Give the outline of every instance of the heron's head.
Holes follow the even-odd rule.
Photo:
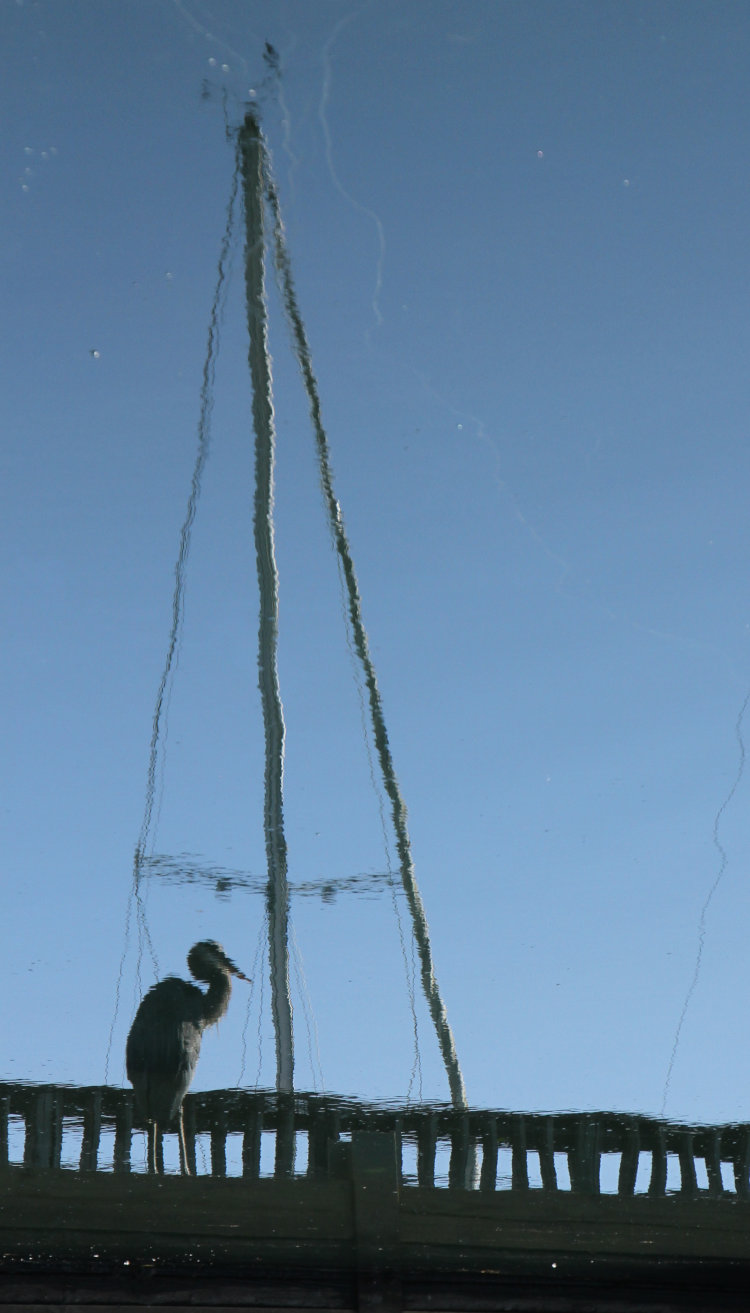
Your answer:
[[[222,946],[214,940],[205,940],[197,943],[190,950],[187,959],[188,966],[192,975],[200,980],[208,980],[218,972],[225,974],[229,973],[251,983],[249,979],[226,954]]]

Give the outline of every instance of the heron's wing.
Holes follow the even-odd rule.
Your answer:
[[[139,1108],[144,1116],[162,1123],[170,1122],[176,1115],[192,1079],[199,1055],[201,1036],[200,1011],[203,999],[203,993],[196,987],[176,978],[169,978],[154,986],[144,998],[133,1022],[126,1046],[126,1067],[128,1077],[134,1087]]]

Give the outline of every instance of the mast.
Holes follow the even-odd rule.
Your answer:
[[[293,1085],[293,1036],[288,947],[289,900],[286,845],[283,818],[283,768],[285,731],[277,665],[278,629],[278,575],[275,556],[273,512],[275,434],[271,367],[268,340],[268,317],[265,284],[265,259],[263,154],[258,124],[253,112],[249,110],[239,134],[246,225],[245,276],[255,454],[254,532],[260,601],[258,660],[265,743],[264,825],[268,875],[266,898],[269,927],[269,952],[273,1020],[276,1044],[276,1083],[278,1092],[291,1092]]]
[[[277,192],[264,144],[261,140],[266,172],[265,182],[274,228],[275,260],[287,316],[308,400],[315,436],[321,485],[332,542],[339,558],[347,601],[348,620],[355,650],[363,671],[369,705],[373,736],[386,794],[390,802],[402,883],[412,920],[414,936],[420,959],[422,985],[446,1072],[453,1107],[468,1109],[467,1093],[453,1034],[437,979],[426,914],[416,878],[406,817],[406,809],[397,778],[386,727],[381,697],[364,621],[359,586],[340,504],[335,494],[328,438],[323,424],[319,391],[313,368],[311,351],[296,295]],[[466,1180],[474,1179],[474,1160],[471,1154]]]

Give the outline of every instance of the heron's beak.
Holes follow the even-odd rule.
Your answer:
[[[248,983],[253,983],[251,978],[248,977],[227,957],[226,962],[228,968],[231,972],[234,975]]]

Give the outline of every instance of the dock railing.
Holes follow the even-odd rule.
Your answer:
[[[328,1095],[232,1089],[188,1094],[183,1108],[189,1167],[195,1175],[324,1179],[336,1175],[337,1146],[359,1131],[384,1131],[395,1134],[402,1184],[431,1188],[560,1192],[591,1196],[601,1194],[750,1199],[750,1124],[688,1125],[637,1115],[608,1112],[523,1113],[500,1110],[457,1111],[446,1104],[376,1105]],[[131,1090],[113,1088],[0,1083],[0,1167],[125,1173],[145,1170],[142,1130]]]

